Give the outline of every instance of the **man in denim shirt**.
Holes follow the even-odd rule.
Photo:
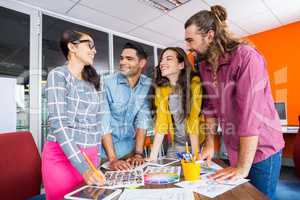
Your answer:
[[[126,170],[130,169],[130,165],[138,165],[143,163],[143,148],[146,132],[151,126],[150,103],[147,97],[152,80],[141,73],[147,62],[147,55],[141,46],[135,44],[127,43],[123,48],[120,58],[119,72],[107,78],[104,82],[105,91],[110,114],[110,124],[106,125],[111,127],[112,133],[104,136],[102,141],[104,149],[102,147],[102,157],[110,161],[110,168],[117,170]],[[125,157],[129,158],[126,161],[118,159]]]

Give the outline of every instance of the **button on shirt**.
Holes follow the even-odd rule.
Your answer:
[[[141,75],[135,87],[131,88],[125,76],[120,73],[116,73],[106,78],[104,85],[104,89],[106,93],[106,98],[109,106],[110,118],[110,123],[106,126],[110,126],[112,130],[113,143],[116,154],[118,158],[122,157],[130,153],[134,150],[135,146],[135,129],[138,128],[144,129],[146,130],[151,128],[152,121],[151,117],[150,108],[150,103],[147,97],[150,87],[151,83],[151,79],[145,76],[146,75]],[[102,147],[102,156],[105,156],[105,152]]]
[[[49,132],[47,140],[59,143],[63,150],[66,156],[71,162],[74,167],[81,173],[87,170],[89,167],[85,161],[81,153],[80,148],[85,148],[90,147],[101,146],[101,136],[110,130],[104,130],[101,123],[103,118],[101,102],[103,102],[104,94],[96,90],[93,85],[86,81],[74,78],[65,65],[52,70],[48,75],[46,90],[48,103],[48,110],[49,116],[48,120],[50,125]]]
[[[217,86],[213,86],[212,70],[209,64],[202,63],[200,69],[200,73],[203,81],[202,84],[205,90],[204,103],[204,107],[203,112],[206,117],[211,117],[218,118],[221,125],[224,140],[228,153],[231,165],[236,166],[238,160],[238,156],[240,137],[247,136],[258,136],[258,145],[254,159],[254,163],[262,161],[266,159],[280,150],[284,147],[284,142],[281,129],[280,120],[274,106],[274,102],[272,96],[268,74],[263,57],[254,49],[247,45],[242,44],[231,54],[227,54],[223,57],[219,59],[219,67],[217,73]]]

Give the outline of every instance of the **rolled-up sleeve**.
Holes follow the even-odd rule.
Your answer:
[[[48,107],[50,128],[51,132],[56,135],[56,140],[60,145],[62,147],[63,151],[72,164],[81,174],[89,168],[83,157],[79,148],[70,137],[70,131],[69,126],[70,120],[67,115],[67,95],[66,80],[63,72],[53,70],[48,75],[46,92],[47,92]]]
[[[259,131],[260,124],[262,123],[263,117],[261,113],[263,113],[261,101],[263,101],[265,93],[266,88],[268,83],[268,77],[267,72],[265,68],[265,63],[263,57],[259,53],[254,50],[249,51],[245,52],[241,55],[241,64],[239,70],[237,74],[236,89],[236,107],[238,115],[236,117],[238,122],[236,134],[239,136],[255,136],[260,134]]]

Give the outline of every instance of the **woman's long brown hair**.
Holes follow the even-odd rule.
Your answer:
[[[177,85],[180,89],[182,97],[182,102],[184,114],[186,118],[190,112],[190,100],[191,96],[190,92],[191,90],[190,85],[192,77],[197,76],[199,76],[196,72],[192,71],[191,65],[185,52],[182,48],[178,47],[168,47],[163,50],[160,55],[158,66],[155,67],[154,75],[153,80],[152,86],[150,90],[150,94],[152,94],[154,98],[155,96],[155,88],[158,87],[166,86],[170,86],[170,82],[169,82],[168,78],[162,76],[161,72],[160,67],[159,67],[162,60],[163,55],[166,51],[170,50],[176,53],[176,56],[179,63],[183,63],[185,68],[181,69],[177,83]],[[156,108],[155,104],[154,99],[153,97],[152,104],[152,108],[154,112],[154,116],[156,112]]]

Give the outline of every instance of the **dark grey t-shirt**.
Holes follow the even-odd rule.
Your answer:
[[[169,109],[172,115],[173,120],[174,132],[174,141],[175,145],[184,145],[186,141],[185,123],[184,114],[182,103],[182,96],[178,94],[180,93],[178,89],[176,91],[170,94],[169,99]]]

